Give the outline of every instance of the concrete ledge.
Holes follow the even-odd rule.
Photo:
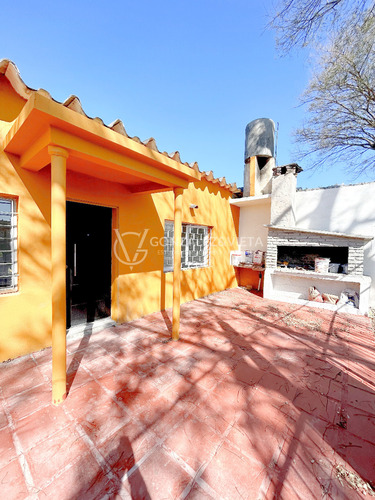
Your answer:
[[[310,278],[325,280],[332,280],[345,282],[358,283],[362,283],[362,282],[370,284],[371,282],[371,278],[367,276],[341,273],[319,273],[314,271],[289,269],[285,268],[286,269],[276,269],[268,270],[273,274],[284,274],[293,275],[294,277],[307,278],[312,277]]]
[[[285,297],[280,299],[276,299],[282,302],[316,308],[334,311],[342,313],[351,314],[361,316],[365,315],[357,308],[345,305],[339,306],[333,304],[325,303],[318,303],[313,301],[301,299],[292,299]]]
[[[252,206],[259,203],[266,202],[270,203],[271,201],[271,194],[264,194],[266,195],[250,196],[251,197],[235,198],[228,201],[232,205],[243,207],[246,206]]]
[[[371,278],[367,276],[333,273],[320,273],[305,271],[299,271],[283,269],[268,269],[265,270],[264,281],[264,297],[268,299],[281,301],[332,310],[346,313],[368,315],[371,283]],[[315,286],[321,293],[334,294],[339,296],[342,291],[347,288],[351,288],[357,292],[359,296],[359,309],[353,308],[349,306],[338,306],[331,304],[314,302],[308,300],[308,290],[310,286]]]
[[[343,238],[359,239],[361,240],[370,241],[374,239],[374,237],[369,235],[361,235],[342,233],[338,232],[326,231],[311,229],[307,229],[295,227],[288,227],[273,225],[266,225],[264,226],[271,230],[284,231],[294,233],[315,234]]]
[[[71,341],[79,339],[92,334],[96,332],[116,325],[116,322],[109,317],[105,318],[89,323],[85,323],[73,326],[67,330],[67,341]]]

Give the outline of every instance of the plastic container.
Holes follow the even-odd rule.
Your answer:
[[[246,250],[245,253],[245,263],[248,264],[252,264],[253,262],[253,252],[248,250]]]
[[[328,273],[329,271],[330,259],[328,258],[317,257],[316,259],[315,257],[315,272],[320,273]]]
[[[254,252],[253,257],[253,263],[257,265],[262,265],[264,257],[264,252],[259,250],[258,250]]]
[[[231,251],[230,256],[230,264],[234,266],[240,266],[240,265],[244,260],[244,252],[240,251]]]
[[[340,264],[341,263],[330,263],[329,266],[329,272],[332,273],[337,273],[339,272]]]

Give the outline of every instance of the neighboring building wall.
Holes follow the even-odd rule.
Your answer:
[[[375,236],[375,182],[348,186],[340,186],[331,188],[297,191],[295,200],[296,206],[296,226],[303,228]],[[372,285],[370,301],[371,306],[375,308],[375,239],[365,245],[364,254],[364,265],[363,274],[372,277]]]
[[[239,249],[254,251],[259,250],[266,251],[267,247],[268,228],[264,226],[270,224],[270,210],[271,202],[270,198],[256,200],[251,200],[249,204],[240,208],[239,236]],[[237,271],[239,284],[243,286],[251,285],[254,289],[258,287],[259,277],[259,272],[239,267]]]
[[[239,234],[239,248],[242,250],[249,250],[253,251],[258,250],[266,251],[267,246],[268,228],[264,226],[270,224],[270,206],[271,200],[270,198],[257,201],[252,201],[248,206],[241,206],[240,211]]]
[[[18,158],[0,151],[0,195],[16,197],[18,207],[18,243],[19,291],[0,294],[0,361],[40,349],[51,344],[51,287],[50,168],[46,167],[39,172],[30,172],[20,167]],[[113,207],[113,229],[119,229],[120,233],[148,231],[144,247],[148,253],[143,262],[132,269],[112,255],[112,317],[120,323],[172,306],[172,273],[163,273],[163,247],[160,243],[164,235],[164,223],[166,219],[173,220],[173,192],[153,194],[130,194],[126,186],[67,171],[67,200],[98,204]],[[237,248],[239,209],[229,205],[230,191],[207,181],[201,181],[189,185],[183,196],[183,222],[211,226],[213,242],[210,267],[182,271],[181,297],[184,302],[237,285],[235,273],[229,262],[230,251]],[[13,95],[7,100],[8,89],[0,86],[0,142],[6,134],[25,101]],[[128,252],[133,257],[140,239],[133,236],[125,237]],[[190,204],[198,205],[198,209],[190,209]]]

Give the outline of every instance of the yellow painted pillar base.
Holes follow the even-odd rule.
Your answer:
[[[55,406],[61,403],[66,399],[67,388],[66,387],[66,162],[68,155],[67,151],[59,147],[53,146],[49,146],[49,153],[51,157],[51,249],[52,271],[52,402]]]
[[[52,383],[52,401],[53,405],[57,406],[59,405],[66,399],[67,395],[67,391],[66,376],[64,379],[60,380],[53,380]]]
[[[183,188],[175,188],[174,191],[174,256],[173,279],[173,299],[172,322],[172,340],[177,341],[179,340],[180,321],[181,286],[181,247],[182,225],[182,208]]]

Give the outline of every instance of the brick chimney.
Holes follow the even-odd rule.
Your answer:
[[[271,225],[286,227],[295,227],[296,218],[295,213],[295,195],[297,183],[297,174],[303,170],[298,164],[295,163],[277,167],[273,169],[271,206]]]

